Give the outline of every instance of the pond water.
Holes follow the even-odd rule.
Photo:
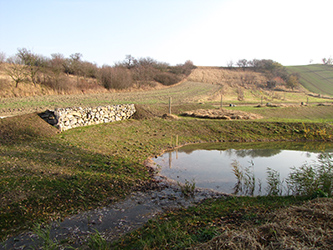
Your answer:
[[[183,184],[187,181],[191,183],[194,182],[196,187],[213,189],[220,192],[233,193],[237,180],[232,169],[232,164],[235,163],[244,168],[249,167],[256,179],[257,184],[261,182],[261,189],[263,193],[255,193],[258,194],[263,194],[266,186],[267,168],[277,170],[280,174],[280,179],[282,180],[287,177],[292,167],[299,167],[305,164],[315,164],[318,160],[318,156],[323,152],[333,152],[333,144],[325,144],[311,143],[304,144],[300,143],[276,143],[256,144],[242,143],[233,144],[218,143],[214,144],[198,144],[185,146],[174,151],[168,152],[153,160],[160,168],[160,174]]]

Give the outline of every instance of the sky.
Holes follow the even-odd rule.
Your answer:
[[[321,63],[322,58],[333,57],[333,45],[332,20],[333,0],[327,0],[28,0],[0,0],[0,51],[8,57],[16,54],[18,48],[26,48],[34,53],[49,57],[54,53],[59,53],[67,57],[72,54],[79,53],[83,55],[82,60],[91,62],[101,66],[105,64],[110,65],[124,60],[127,54],[137,58],[147,57],[174,65],[190,60],[197,66],[225,66],[231,61],[236,62],[240,59],[271,59],[285,65],[306,65],[312,63]]]

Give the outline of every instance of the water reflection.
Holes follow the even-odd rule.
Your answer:
[[[271,168],[278,171],[282,180],[288,176],[291,167],[298,167],[306,163],[313,163],[317,161],[317,157],[323,148],[328,152],[332,152],[333,144],[320,144],[319,146],[312,144],[287,144],[274,145],[270,144],[209,144],[199,145],[205,149],[195,149],[193,145],[184,147],[172,152],[169,152],[155,159],[156,163],[161,166],[161,174],[183,183],[187,180],[195,180],[196,187],[208,188],[216,190],[221,192],[232,193],[237,181],[232,169],[232,163],[236,161],[244,168],[250,167],[257,181],[256,185],[260,185],[260,189],[264,190],[267,176],[267,168]]]

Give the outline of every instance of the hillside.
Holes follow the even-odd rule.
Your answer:
[[[333,66],[329,65],[319,64],[313,64],[315,65],[295,66],[288,66],[287,69],[290,73],[298,73],[300,77],[300,83],[307,89],[312,92],[323,95],[328,95],[333,96]]]

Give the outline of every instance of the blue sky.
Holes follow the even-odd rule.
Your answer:
[[[14,55],[18,48],[26,48],[34,52],[48,57],[53,53],[61,53],[66,57],[77,52],[83,54],[83,60],[94,62],[101,66],[105,64],[112,65],[116,62],[121,61],[129,54],[137,58],[148,57],[174,65],[189,60],[200,66],[224,66],[231,60],[235,62],[240,59],[272,59],[285,65],[302,65],[321,62],[321,58],[333,56],[332,12],[333,0],[140,0],[0,0],[0,51],[9,56]]]

